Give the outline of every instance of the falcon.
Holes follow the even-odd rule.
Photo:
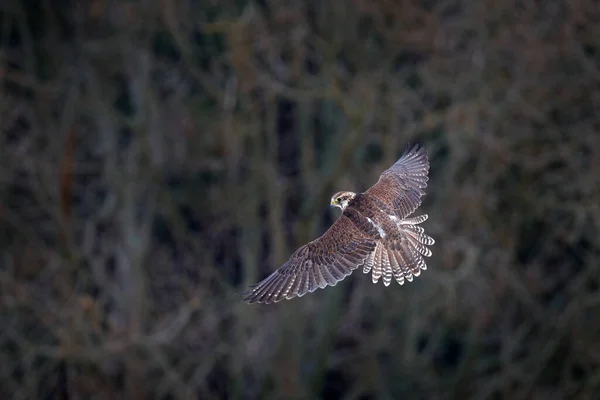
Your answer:
[[[317,289],[335,285],[361,266],[364,273],[371,273],[372,282],[376,283],[381,279],[385,286],[389,286],[393,279],[401,285],[411,281],[427,268],[424,257],[430,257],[432,253],[428,247],[435,243],[434,239],[426,234],[420,224],[428,219],[428,214],[409,217],[421,204],[428,178],[429,164],[426,150],[418,145],[407,148],[397,161],[380,175],[378,182],[363,193],[342,191],[332,195],[330,207],[339,207],[342,211],[340,216],[323,235],[297,249],[282,266],[256,285],[251,286],[244,299],[247,303],[273,303],[302,296]]]

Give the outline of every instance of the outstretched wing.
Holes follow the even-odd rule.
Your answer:
[[[416,210],[422,202],[421,197],[426,193],[422,190],[427,186],[429,166],[429,162],[425,148],[416,145],[410,149],[407,148],[399,160],[382,173],[377,183],[367,190],[365,194],[371,195],[388,205],[396,214],[400,219],[404,219]]]
[[[287,262],[269,276],[251,288],[244,300],[250,303],[270,303],[302,296],[308,292],[312,292],[319,288],[334,286],[354,271],[357,267],[362,265],[375,248],[376,242],[369,234],[368,230],[362,230],[357,227],[357,221],[353,221],[352,214],[344,212],[321,237],[301,247],[295,251]]]

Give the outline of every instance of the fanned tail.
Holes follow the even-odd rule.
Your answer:
[[[377,283],[381,277],[385,286],[389,286],[393,277],[402,286],[405,281],[412,282],[414,277],[418,277],[427,267],[424,257],[429,257],[433,254],[428,247],[434,244],[435,240],[425,233],[423,228],[417,225],[427,219],[427,214],[403,220],[397,223],[403,234],[403,240],[379,242],[372,253],[367,258],[363,266],[363,272],[366,273],[372,272],[372,282]]]

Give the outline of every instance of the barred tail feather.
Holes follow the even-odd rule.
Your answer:
[[[374,259],[372,273],[372,279],[373,283],[377,283],[382,275],[382,255],[383,247],[380,242],[376,247],[373,253],[374,253]]]
[[[390,260],[392,252],[390,250],[383,248],[382,251],[382,266],[383,278],[383,282],[385,286],[389,286],[391,282],[392,276],[392,268]]]
[[[431,257],[432,253],[428,247],[434,244],[435,240],[425,233],[424,229],[419,224],[427,220],[428,214],[418,216],[401,220],[396,217],[389,217],[396,222],[398,228],[403,234],[403,238],[394,242],[378,243],[373,251],[364,261],[363,268],[364,273],[372,272],[372,282],[377,283],[383,276],[383,282],[386,287],[391,283],[392,277],[402,286],[405,281],[412,282],[414,277],[418,277],[427,267],[424,257]]]
[[[370,272],[374,264],[375,255],[375,251],[372,251],[367,257],[363,265],[363,273],[365,273],[366,274]]]
[[[422,215],[404,219],[399,222],[402,225],[417,225],[427,220],[428,218],[428,214],[422,214]]]
[[[402,263],[402,259],[400,254],[396,251],[391,253],[392,267],[395,280],[401,285],[405,284],[404,283],[404,275],[401,268]]]
[[[384,285],[389,286],[393,277],[402,286],[405,281],[412,282],[414,277],[419,277],[422,271],[428,269],[423,256],[431,257],[431,251],[415,237],[409,235],[409,240],[406,242],[398,242],[386,245],[379,243],[371,254],[366,260],[363,266],[363,273],[372,273],[372,280],[375,284],[382,278]]]

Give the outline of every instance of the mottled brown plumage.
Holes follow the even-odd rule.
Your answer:
[[[426,193],[422,190],[427,186],[429,165],[425,149],[418,146],[406,150],[397,162],[381,174],[379,181],[364,193],[338,192],[331,198],[331,205],[342,208],[343,213],[323,235],[296,250],[285,264],[251,289],[244,300],[250,303],[270,303],[302,296],[317,289],[335,285],[361,265],[365,274],[371,272],[373,284],[381,280],[387,287],[393,278],[400,284],[409,281],[426,269],[424,258],[431,256],[431,252],[426,246],[434,244],[434,240],[424,233],[424,229],[417,225],[428,219],[426,214],[408,218],[421,204],[421,197]]]

